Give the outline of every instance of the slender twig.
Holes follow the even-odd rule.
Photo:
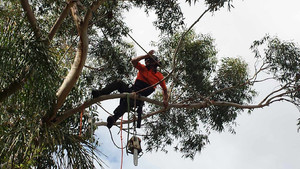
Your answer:
[[[97,68],[86,65],[83,66],[89,69],[95,70],[100,72],[104,70],[104,68]]]

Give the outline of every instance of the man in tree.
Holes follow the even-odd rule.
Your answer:
[[[127,92],[135,92],[140,95],[146,97],[155,91],[156,85],[159,83],[163,90],[163,101],[165,108],[168,106],[168,97],[166,84],[163,76],[160,72],[157,71],[157,67],[160,66],[160,63],[157,56],[153,55],[154,50],[150,50],[148,54],[136,57],[131,60],[131,62],[138,71],[137,77],[134,84],[129,88],[127,84],[122,81],[118,80],[108,85],[101,90],[92,90],[92,94],[93,98],[99,97],[100,96],[109,94],[117,89],[120,93]],[[111,128],[116,121],[128,110],[128,104],[126,99],[122,98],[118,107],[114,111],[114,115],[107,118],[107,128]],[[140,108],[142,107],[143,103],[137,100],[136,105]],[[145,59],[145,66],[138,61]],[[130,108],[135,104],[132,99],[130,102]]]

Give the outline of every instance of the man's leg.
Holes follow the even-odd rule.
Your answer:
[[[115,109],[113,113],[115,114],[113,116],[109,116],[107,119],[107,127],[110,128],[111,128],[116,121],[126,112],[128,111],[128,106],[127,99],[122,98],[121,100],[120,98],[120,103],[118,107]],[[131,107],[132,106],[132,102],[129,106]]]
[[[129,90],[129,88],[127,84],[120,80],[117,80],[113,82],[114,83],[109,84],[104,88],[100,90],[94,90],[93,88],[92,93],[93,98],[96,98],[103,95],[107,95],[116,90],[117,90],[121,93],[130,91]]]

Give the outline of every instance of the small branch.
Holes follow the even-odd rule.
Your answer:
[[[42,33],[41,33],[40,29],[37,24],[37,21],[31,8],[29,4],[28,0],[21,0],[21,3],[22,7],[24,10],[31,26],[34,32],[36,39],[40,39],[42,37]]]
[[[89,69],[90,69],[101,72],[102,70],[103,72],[104,68],[97,68],[85,65],[83,66]]]
[[[95,0],[87,11],[83,21],[83,25],[81,26],[86,27],[90,26],[89,25],[89,22],[92,16],[92,13],[99,8],[99,6],[103,3],[104,3],[105,0],[97,0],[96,2]]]
[[[260,80],[256,80],[257,77],[259,73],[266,69],[265,67],[264,69],[264,65],[266,64],[262,64],[262,65],[258,71],[255,67],[255,74],[245,82],[240,84],[238,84],[234,86],[232,86],[225,88],[220,89],[210,94],[206,99],[208,99],[217,93],[218,93],[228,90],[243,86],[248,84],[252,84],[256,82],[261,82],[269,80],[271,80],[274,78],[267,78]]]
[[[68,15],[70,11],[71,7],[72,6],[74,2],[72,1],[70,2],[69,2],[65,8],[63,10],[61,14],[58,19],[57,19],[55,23],[51,29],[48,35],[49,40],[50,42],[53,38],[55,34],[59,28],[60,26],[63,22],[63,21]]]
[[[267,103],[268,105],[274,102],[278,101],[287,100],[284,98],[282,98],[288,94],[290,94],[296,92],[296,90],[292,90],[292,91],[285,92],[272,97],[266,101],[266,105]],[[274,99],[279,98],[276,100]],[[269,98],[269,95],[268,96]]]
[[[211,101],[212,105],[219,106],[228,106],[244,109],[250,109],[261,108],[267,106],[266,104],[258,105],[243,105],[235,103],[223,101],[212,101],[212,103]]]
[[[264,82],[270,80],[274,80],[274,78],[270,77],[268,78],[262,79],[253,81],[252,83],[259,83]]]
[[[268,98],[274,94],[283,90],[286,88],[286,85],[284,86],[279,89],[272,92],[263,99],[259,104],[259,105],[264,103]],[[274,98],[273,96],[270,100],[269,98],[269,101],[266,102],[268,102],[273,98]]]

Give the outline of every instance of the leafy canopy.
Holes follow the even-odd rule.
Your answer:
[[[251,110],[263,107],[282,100],[287,101],[299,106],[299,48],[295,43],[283,41],[276,37],[265,36],[262,40],[255,41],[251,47],[257,59],[262,60],[262,63],[253,76],[249,75],[247,63],[240,58],[226,57],[219,61],[217,57],[217,49],[211,36],[184,29],[184,18],[178,0],[160,1],[147,1],[143,0],[127,1],[92,1],[88,0],[74,1],[39,0],[26,1],[6,0],[1,2],[0,15],[0,148],[0,163],[2,168],[92,168],[94,159],[103,165],[95,148],[98,144],[94,134],[99,118],[96,111],[95,99],[90,100],[90,92],[92,88],[100,88],[117,79],[122,79],[129,83],[134,80],[133,69],[129,62],[135,54],[133,45],[123,40],[130,30],[123,20],[123,14],[134,7],[143,8],[146,13],[154,11],[157,16],[154,26],[161,31],[161,39],[157,44],[159,54],[164,66],[161,70],[167,78],[170,92],[170,105],[167,111],[154,116],[149,114],[143,125],[147,151],[158,150],[166,151],[168,146],[172,145],[175,150],[181,152],[184,157],[193,158],[209,141],[209,134],[213,131],[221,132],[227,129],[232,132],[237,115],[245,109]],[[272,78],[280,82],[281,88],[272,92],[258,104],[250,105],[256,93],[252,88],[254,83],[267,81]],[[223,7],[232,8],[232,0],[204,0],[209,12],[215,12]],[[148,104],[148,111],[154,112],[159,109],[159,104]],[[257,75],[262,72],[270,73],[270,77],[265,79],[257,79]],[[161,100],[160,92],[154,94],[150,101]],[[204,5],[196,0],[185,0],[191,5]],[[81,126],[79,113],[84,111]],[[83,135],[78,135],[80,128]],[[266,48],[262,53],[261,47]],[[58,95],[61,91],[65,95]]]

